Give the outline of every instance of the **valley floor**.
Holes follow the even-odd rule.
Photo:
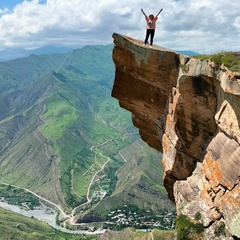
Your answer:
[[[62,227],[56,224],[57,212],[54,210],[43,204],[39,207],[37,209],[31,210],[24,210],[18,206],[9,204],[5,202],[1,201],[0,202],[0,208],[1,208],[12,211],[13,212],[18,213],[24,216],[37,219],[46,223],[54,228],[63,232],[75,234],[101,234],[105,232],[105,230],[97,230],[97,229],[93,232],[86,231],[82,230],[70,230]]]

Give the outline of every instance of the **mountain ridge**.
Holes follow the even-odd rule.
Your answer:
[[[63,53],[69,52],[73,50],[73,48],[61,47],[56,47],[52,46],[48,45],[50,46],[45,46],[38,48],[29,50],[25,49],[7,48],[0,51],[0,62],[2,62],[12,60],[19,58],[27,57],[31,55],[32,54],[39,55],[44,54]]]
[[[3,62],[13,60],[19,58],[28,57],[31,55],[39,55],[60,54],[67,53],[76,50],[76,49],[76,48],[58,47],[47,45],[49,46],[44,46],[39,48],[28,50],[24,49],[8,48],[4,49],[0,51],[0,62]],[[198,55],[200,55],[197,53],[192,51],[186,50],[175,50],[175,51],[189,56]],[[95,46],[102,46],[100,45],[87,45],[84,47]],[[81,49],[85,46],[83,46],[78,48],[77,49]]]
[[[0,98],[4,105],[1,109],[0,134],[1,141],[0,146],[0,180],[7,183],[29,188],[40,195],[58,204],[69,214],[74,207],[82,204],[87,198],[87,188],[93,175],[106,161],[99,153],[107,156],[111,159],[102,171],[96,177],[96,184],[90,190],[90,194],[102,187],[108,189],[108,194],[100,203],[89,205],[89,209],[97,214],[104,216],[112,209],[114,192],[123,182],[124,176],[117,175],[117,170],[125,168],[125,161],[144,163],[140,160],[148,151],[155,164],[159,163],[161,156],[157,152],[149,151],[145,144],[141,143],[141,148],[136,158],[131,159],[137,150],[134,146],[139,140],[139,136],[130,122],[130,115],[125,111],[121,111],[118,107],[117,101],[111,98],[111,89],[113,81],[114,68],[111,57],[113,44],[105,46],[89,46],[74,50],[65,54],[35,55],[0,63],[0,77],[1,81]],[[163,195],[163,203],[153,205],[156,212],[164,207],[172,211],[174,208],[167,198],[165,190],[155,184],[152,188],[161,189],[155,194],[149,193],[150,198],[148,206],[143,206],[144,198],[135,202],[139,207],[150,208],[156,197]],[[153,175],[149,174],[146,180],[149,186],[153,185]],[[125,203],[133,200],[126,190]],[[134,170],[138,173],[147,167],[145,162],[141,168]],[[143,184],[142,178],[134,184]],[[135,195],[141,194],[141,188]],[[118,196],[124,196],[119,191]],[[128,150],[132,154],[125,154]],[[127,151],[123,149],[129,147]],[[90,151],[94,147],[94,151]]]

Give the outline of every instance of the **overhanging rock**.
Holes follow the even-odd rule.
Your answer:
[[[239,185],[240,167],[240,131],[239,127],[240,115],[240,84],[239,73],[233,73],[223,66],[217,66],[214,62],[195,59],[155,45],[152,49],[141,46],[144,42],[114,33],[113,37],[115,46],[113,52],[113,60],[115,64],[115,80],[112,92],[112,96],[118,99],[121,107],[132,112],[134,126],[138,127],[142,139],[152,147],[163,153],[162,161],[164,168],[164,183],[171,200],[175,202],[179,213],[184,213],[194,220],[194,214],[201,212],[203,225],[217,227],[220,222],[224,222],[230,235],[240,237],[240,189]]]

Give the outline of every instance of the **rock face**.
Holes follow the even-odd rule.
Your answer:
[[[112,96],[118,99],[120,106],[132,112],[134,125],[138,128],[142,139],[152,147],[163,153],[162,162],[165,170],[164,183],[171,200],[175,202],[178,213],[186,214],[191,220],[196,221],[196,214],[202,216],[200,220],[206,228],[205,233],[205,239],[227,239],[240,238],[240,128],[240,74],[231,72],[225,66],[216,66],[212,61],[204,61],[188,57],[166,49],[155,46],[151,49],[142,46],[143,42],[114,33],[113,37],[115,46],[113,52],[113,58],[115,65],[115,80],[112,92]],[[220,238],[214,235],[221,225],[225,227]]]

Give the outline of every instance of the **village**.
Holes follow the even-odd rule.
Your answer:
[[[122,208],[117,209],[113,211],[108,214],[107,219],[108,220],[106,223],[109,229],[121,229],[127,227],[133,227],[139,229],[150,229],[157,228],[166,230],[170,229],[174,229],[175,227],[176,212],[169,212],[166,210],[162,210],[160,214],[156,215],[150,210],[145,211],[138,208],[134,206],[124,205],[124,207]]]

